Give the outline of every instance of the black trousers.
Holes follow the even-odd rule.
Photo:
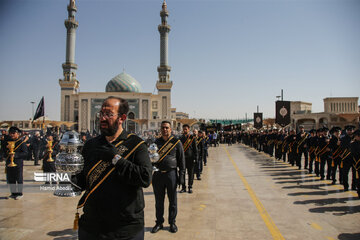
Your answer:
[[[199,156],[199,160],[195,163],[195,168],[194,170],[197,177],[199,178],[202,172],[203,168],[203,163],[202,156]]]
[[[352,159],[348,157],[349,158],[344,159],[343,162],[343,184],[345,189],[348,189],[349,187],[349,178],[348,176],[351,168],[352,171],[352,188],[355,188],[356,186],[356,171],[353,165]]]
[[[185,162],[186,169],[188,174],[188,187],[191,188],[192,188],[194,177],[194,170],[195,164],[193,159],[186,159]],[[186,188],[185,180],[184,178],[183,181],[184,185],[181,187]],[[184,177],[185,178],[185,174]]]
[[[268,148],[268,152],[271,157],[273,156],[274,150],[274,144],[270,144]]]
[[[169,213],[168,220],[169,224],[175,223],[177,214],[177,172],[175,169],[165,173],[158,171],[154,172],[152,182],[153,189],[155,197],[156,217],[156,223],[161,225],[164,221],[164,208],[165,192],[166,190],[169,202],[169,207],[168,211]]]
[[[334,166],[332,166],[332,179],[334,181],[336,181],[336,173],[338,168],[339,170],[339,177],[340,183],[344,182],[342,181],[343,173],[342,174],[343,168],[341,168],[341,160],[342,159],[338,158],[332,160],[332,165],[334,164]]]
[[[14,167],[7,167],[6,166],[7,182],[9,185],[11,194],[16,195],[22,195],[23,189],[23,166],[22,164],[18,164],[18,166]]]
[[[320,158],[320,177],[323,179],[325,175],[325,165],[327,165],[327,179],[331,179],[331,175],[332,169],[331,164],[332,160],[329,156],[324,154]]]
[[[34,150],[33,148],[34,161],[34,165],[38,165],[40,163],[38,163],[40,156],[40,149],[36,148]]]
[[[207,162],[208,150],[209,149],[205,148],[204,153],[204,164],[206,167]]]
[[[288,160],[291,165],[294,166],[296,162],[297,158],[296,149],[295,151],[293,150],[289,152],[288,156]]]
[[[120,239],[115,237],[113,238],[101,236],[101,234],[96,234],[90,233],[80,227],[79,226],[78,233],[78,239],[81,240],[118,240],[116,239],[120,240]],[[138,233],[133,237],[131,238],[127,238],[126,240],[144,240],[144,229]],[[121,240],[125,240],[126,239],[121,238]]]
[[[304,164],[304,168],[308,168],[308,151],[306,150],[300,150],[299,148],[299,152],[297,154],[297,160],[296,162],[298,167],[301,168],[301,160],[303,153],[304,155],[305,162]]]

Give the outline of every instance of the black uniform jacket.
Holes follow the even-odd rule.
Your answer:
[[[168,171],[174,169],[179,168],[179,173],[184,175],[185,171],[185,161],[183,147],[181,141],[179,141],[173,149],[166,156],[160,163],[155,164],[157,168],[161,171]],[[158,147],[159,149],[168,141],[166,141],[161,137],[157,139],[156,139],[155,143]]]
[[[356,141],[355,139],[355,141],[351,143],[351,152],[353,159],[353,164],[358,170],[359,171],[360,164],[359,160],[360,162],[360,141]],[[358,191],[360,190],[359,188]]]
[[[185,159],[188,161],[192,161],[196,162],[198,158],[198,151],[196,143],[196,137],[192,136],[189,137],[194,139],[193,140],[191,144],[188,148],[185,153]],[[188,135],[182,135],[180,138],[181,141],[183,145],[186,141],[188,137]]]
[[[96,233],[100,233],[108,237],[116,237],[116,239],[127,239],[142,230],[144,226],[144,198],[142,188],[150,185],[152,177],[152,166],[149,157],[148,151],[145,143],[143,143],[126,159],[122,158],[115,164],[115,170],[106,179],[90,196],[84,206],[83,210],[84,214],[80,217],[79,226],[89,232]],[[115,154],[116,150],[114,146],[122,140],[127,139],[128,133],[124,130],[118,138],[114,142],[110,143],[106,140],[105,136],[101,135],[86,142],[83,149],[82,154],[84,158],[84,169],[76,177],[76,182],[84,191],[88,184],[86,176],[91,168],[100,160],[107,161],[111,161]],[[139,138],[135,134],[131,138]]]

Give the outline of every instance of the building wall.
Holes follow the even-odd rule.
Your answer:
[[[335,98],[325,98],[324,101],[324,111],[330,113],[355,113],[359,112],[358,107],[358,97],[337,97]]]

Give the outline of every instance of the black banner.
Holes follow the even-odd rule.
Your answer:
[[[257,129],[259,129],[263,127],[263,113],[254,113],[254,127]]]
[[[290,106],[290,101],[276,101],[276,119],[275,123],[276,123],[283,127],[290,124],[291,123],[290,112],[291,111]]]
[[[37,108],[34,116],[32,121],[34,121],[39,118],[43,116],[44,116],[45,109],[44,102],[44,97],[41,98],[43,99],[41,99]]]
[[[216,132],[217,130],[216,126],[206,126],[206,131],[207,133],[212,132]]]

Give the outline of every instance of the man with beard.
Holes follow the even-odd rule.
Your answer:
[[[179,185],[183,185],[185,170],[185,163],[183,147],[180,141],[171,134],[171,124],[168,120],[161,123],[161,137],[156,140],[155,143],[159,149],[159,160],[154,164],[159,170],[154,172],[152,183],[155,197],[156,217],[156,224],[151,231],[153,234],[163,228],[164,216],[164,203],[165,193],[166,191],[169,201],[169,210],[168,221],[170,225],[170,232],[176,233],[178,229],[175,223],[176,222],[177,208],[177,184],[179,180]],[[179,175],[177,172],[177,167],[179,170]]]
[[[127,101],[121,98],[115,97],[108,97],[102,104],[101,110],[98,114],[100,125],[101,135],[87,141],[84,146],[82,152],[84,159],[84,169],[72,179],[76,185],[85,191],[77,206],[78,209],[83,207],[83,214],[80,218],[78,235],[80,240],[116,239],[137,240],[144,239],[144,198],[142,188],[150,186],[152,176],[152,167],[146,145],[142,139],[133,134],[128,134],[123,128],[122,124],[125,122],[129,108]],[[76,228],[76,222],[79,217],[79,213],[76,213],[74,228]]]
[[[196,137],[190,134],[190,126],[184,123],[183,128],[183,134],[180,139],[183,145],[183,147],[185,155],[185,165],[187,170],[188,176],[188,193],[193,193],[192,188],[194,177],[194,166],[196,165],[198,158],[198,150],[196,144]],[[180,193],[182,193],[186,192],[186,191],[185,178]]]

